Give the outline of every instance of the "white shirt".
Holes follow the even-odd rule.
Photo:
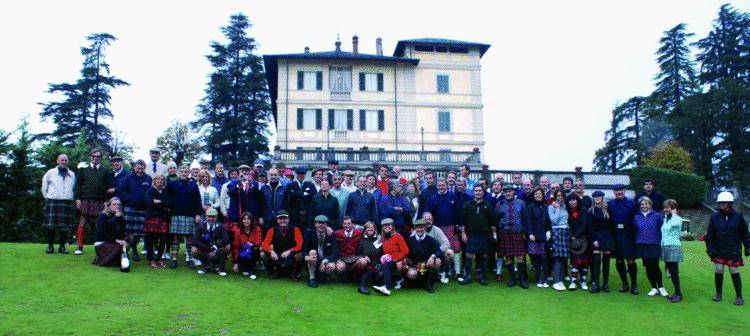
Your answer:
[[[153,162],[147,162],[146,165],[145,169],[145,173],[148,175],[153,179],[155,176],[160,175],[166,176],[168,173],[168,167],[164,164],[160,162],[156,162],[156,168],[155,172],[154,169]]]
[[[199,189],[202,201],[207,193],[208,195],[208,199],[210,204],[212,208],[216,209],[220,209],[221,204],[218,193],[215,187],[208,185],[209,186],[199,185]]]
[[[60,175],[56,166],[45,173],[42,179],[42,194],[45,199],[62,200],[74,200],[75,173],[72,170],[68,169],[68,176],[63,179]]]
[[[220,209],[224,216],[228,216],[228,211],[230,204],[230,198],[228,194],[228,185],[231,181],[230,179],[230,181],[223,184],[221,188],[220,197]]]

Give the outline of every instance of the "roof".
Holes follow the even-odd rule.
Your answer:
[[[420,60],[410,58],[386,56],[382,56],[370,54],[355,53],[342,51],[328,51],[324,52],[299,53],[289,54],[263,55],[267,82],[272,104],[272,112],[275,120],[278,120],[277,115],[277,106],[276,102],[278,93],[278,59],[319,60],[332,60],[353,61],[374,62],[403,63],[417,65]]]
[[[481,58],[491,45],[482,43],[438,38],[417,38],[419,39],[400,40],[397,44],[393,56],[396,57],[403,57],[405,48],[408,45],[413,45],[417,44],[421,45],[444,46],[450,46],[473,47],[479,48]]]

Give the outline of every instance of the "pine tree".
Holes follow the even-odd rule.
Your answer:
[[[80,48],[84,59],[80,73],[80,78],[74,83],[58,83],[49,85],[48,93],[62,95],[64,100],[42,103],[43,109],[40,113],[42,120],[51,118],[57,128],[50,134],[44,134],[40,136],[50,136],[56,141],[66,146],[73,147],[79,134],[83,134],[87,142],[93,146],[106,149],[111,137],[111,130],[102,121],[113,117],[109,105],[111,97],[110,91],[119,86],[130,84],[110,74],[109,65],[106,61],[106,49],[116,38],[110,34],[104,33],[98,33],[87,36],[90,46]]]
[[[253,54],[256,48],[256,41],[247,35],[247,30],[252,26],[245,15],[239,13],[231,16],[229,25],[221,28],[221,30],[228,43],[224,44],[215,41],[211,43],[212,53],[207,58],[215,70],[210,75],[204,97],[196,112],[198,119],[190,125],[199,129],[213,160],[219,160],[231,165],[254,160],[257,156],[267,154],[269,133],[268,126],[271,113],[270,100],[261,56]]]
[[[612,110],[612,118],[609,130],[605,131],[605,146],[597,151],[595,156],[594,163],[597,170],[602,171],[616,172],[635,165],[639,165],[644,156],[646,149],[642,142],[642,136],[644,124],[648,114],[646,111],[649,105],[649,100],[645,97],[638,96],[631,98],[626,102],[619,105]]]

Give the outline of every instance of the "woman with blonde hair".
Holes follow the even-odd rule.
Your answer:
[[[589,213],[592,231],[591,236],[591,247],[593,255],[591,274],[592,285],[590,289],[590,293],[597,293],[601,290],[607,293],[610,291],[608,284],[610,268],[610,255],[613,248],[612,227],[612,222],[608,210],[608,205],[604,198],[604,192],[597,190],[592,194],[593,200],[593,204],[589,209]],[[600,286],[600,273],[602,281]]]
[[[97,223],[94,246],[95,248],[95,257],[92,263],[99,266],[112,266],[117,265],[129,245],[130,238],[126,230],[122,207],[122,203],[119,198],[113,197],[107,201],[104,209],[97,219]]]

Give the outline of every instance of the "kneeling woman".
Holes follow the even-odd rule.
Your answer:
[[[95,240],[94,246],[96,254],[92,264],[103,266],[113,266],[119,263],[123,254],[129,245],[129,236],[127,235],[123,216],[121,208],[122,203],[119,198],[113,196],[106,204],[105,208],[99,216],[97,222]]]
[[[358,292],[365,295],[369,294],[367,287],[369,280],[377,281],[379,277],[381,266],[380,259],[383,253],[382,242],[373,222],[369,221],[364,224],[364,231],[363,236],[359,243],[357,250],[356,255],[360,257],[355,264],[355,269],[363,273],[358,290]]]
[[[734,196],[729,192],[722,192],[717,196],[718,212],[711,215],[705,238],[707,252],[715,267],[715,280],[716,294],[713,298],[714,301],[722,301],[723,273],[726,265],[729,269],[736,294],[735,305],[744,305],[739,267],[743,265],[741,253],[743,244],[745,249],[745,256],[750,256],[750,234],[748,234],[748,225],[742,215],[733,210]]]
[[[239,226],[235,226],[232,235],[232,247],[234,264],[233,268],[234,272],[239,272],[253,280],[257,278],[255,274],[255,268],[259,259],[260,250],[260,246],[262,242],[262,235],[260,227],[250,212],[243,212]]]
[[[382,294],[387,296],[391,294],[390,289],[394,287],[392,277],[394,273],[403,271],[405,268],[404,258],[408,255],[409,249],[403,237],[395,231],[392,219],[386,218],[381,221],[382,232],[381,237],[383,253],[380,260],[382,265],[381,268],[383,275],[384,284],[381,286],[373,286],[373,288]]]

